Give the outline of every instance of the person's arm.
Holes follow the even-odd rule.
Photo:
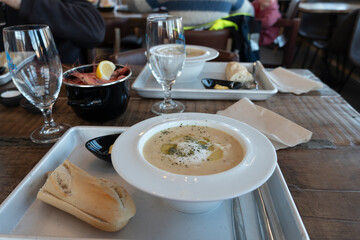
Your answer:
[[[68,40],[72,42],[76,45],[83,48],[91,48],[95,47],[103,41],[105,33],[105,26],[104,21],[100,14],[90,3],[85,0],[14,0],[17,1],[21,1],[19,12],[20,16],[26,18],[30,23],[37,24],[42,23],[50,26],[50,29],[55,37]]]

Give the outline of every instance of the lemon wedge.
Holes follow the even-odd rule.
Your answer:
[[[108,153],[111,154],[113,146],[112,144],[109,148],[109,149]]]
[[[104,60],[106,61],[101,61],[98,65],[96,71],[96,77],[103,80],[109,80],[111,76],[116,68],[115,64],[110,61]]]

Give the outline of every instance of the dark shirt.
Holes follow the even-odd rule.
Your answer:
[[[94,48],[103,41],[105,33],[105,26],[104,21],[98,10],[94,8],[91,4],[85,0],[22,0],[20,10],[15,10],[6,5],[6,24],[4,27],[17,25],[30,24],[45,24],[49,26],[54,37],[55,41],[62,63],[68,64],[81,63],[85,63],[85,49]],[[3,36],[0,43],[1,52],[4,48],[3,43]]]

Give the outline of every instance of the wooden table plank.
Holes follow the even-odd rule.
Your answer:
[[[360,146],[355,146],[341,147],[343,146],[332,149],[289,149],[279,150],[277,153],[279,165],[288,184],[298,189],[320,191],[356,191],[360,193],[360,170],[359,166],[360,154]]]
[[[30,171],[42,158],[46,153],[50,149],[51,145],[37,145],[33,143],[27,138],[21,138],[13,139],[12,138],[13,142],[5,141],[1,136],[0,145],[0,203],[4,201],[6,197],[10,194],[21,181]]]
[[[355,221],[338,220],[319,218],[308,217],[304,216],[302,218],[305,225],[310,236],[311,240],[325,240],[323,239],[332,240],[352,240],[359,239],[360,233],[360,225],[358,221],[354,222]]]

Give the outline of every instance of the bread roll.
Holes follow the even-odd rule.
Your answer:
[[[242,65],[238,62],[229,62],[226,67],[225,71],[226,79],[230,81],[243,82],[243,83],[250,82],[254,81],[252,74],[248,72],[248,70]]]
[[[37,198],[78,218],[99,229],[110,232],[118,231],[126,225],[131,217],[135,216],[136,210],[134,202],[125,189],[118,185],[105,179],[93,177],[83,170],[73,164],[69,161],[65,159],[64,163],[57,167],[48,177],[44,185],[38,193]]]

